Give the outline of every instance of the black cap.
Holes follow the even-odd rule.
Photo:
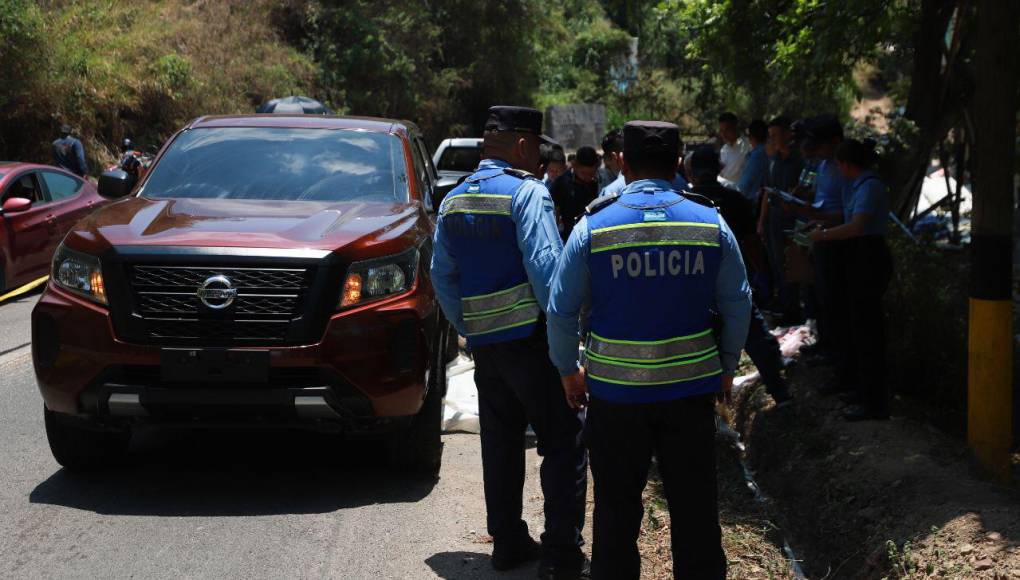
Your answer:
[[[721,167],[719,155],[713,147],[703,145],[695,149],[690,155],[691,171],[694,176],[705,178],[715,177],[720,173]]]
[[[596,167],[599,163],[599,158],[595,148],[588,146],[583,146],[577,150],[575,159],[577,164],[588,167]]]
[[[484,128],[486,132],[493,131],[510,131],[522,133],[531,133],[541,136],[543,116],[541,112],[532,108],[512,106],[491,106],[489,110],[489,115]],[[542,140],[548,142],[548,137]]]
[[[833,139],[834,138],[843,138],[843,127],[836,116],[829,114],[823,114],[805,120],[803,126],[806,141],[805,145],[809,147],[816,147]]]
[[[680,148],[679,128],[676,124],[656,121],[630,121],[625,124],[623,129],[624,143],[623,148],[625,157],[633,159],[646,155],[653,155],[670,154],[675,157],[679,156]]]
[[[61,134],[68,135],[72,133],[72,128],[68,123],[67,125],[66,123],[61,125],[60,130]]]

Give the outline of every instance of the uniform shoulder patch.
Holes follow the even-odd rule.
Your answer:
[[[677,191],[684,197],[706,207],[717,209],[716,205],[711,198],[686,190]]]
[[[509,167],[507,167],[502,170],[507,174],[516,177],[520,179],[538,179],[534,175],[526,171],[520,169]]]
[[[597,198],[587,205],[585,209],[585,215],[593,215],[616,202],[620,196],[618,193],[611,193]]]

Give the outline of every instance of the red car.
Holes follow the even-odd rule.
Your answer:
[[[394,467],[435,474],[443,453],[440,437],[446,365],[451,359],[451,331],[429,284],[435,173],[418,129],[411,122],[318,116],[256,115],[200,118],[172,137],[138,185],[123,171],[107,172],[100,180],[99,191],[112,198],[128,195],[79,222],[57,250],[50,281],[33,314],[33,357],[51,450],[60,464],[71,468],[97,465],[124,454],[133,428],[145,424],[184,426],[273,424],[386,438]]]
[[[49,166],[15,162],[0,162],[0,295],[6,291],[48,274],[53,254],[65,234],[79,221],[107,200],[99,196],[94,185],[62,169]]]

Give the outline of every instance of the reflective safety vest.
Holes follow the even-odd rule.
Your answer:
[[[590,333],[585,352],[586,379],[592,396],[614,403],[651,403],[713,392],[721,388],[721,362],[712,322],[716,282],[722,256],[718,211],[686,199],[670,190],[649,187],[621,195],[617,201],[587,217],[590,230],[589,262],[591,293]]]
[[[447,195],[441,207],[440,214],[460,271],[460,289],[466,336],[469,346],[474,347],[524,338],[532,335],[542,312],[534,295],[525,270],[511,211],[513,198],[525,178],[513,169],[492,167],[477,171]]]

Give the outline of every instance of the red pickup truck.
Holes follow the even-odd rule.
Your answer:
[[[144,423],[177,426],[275,423],[327,431],[386,437],[393,466],[435,475],[441,460],[440,432],[446,365],[451,357],[451,329],[438,306],[429,279],[436,174],[417,127],[404,121],[317,116],[253,115],[199,118],[169,139],[140,183],[124,172],[107,172],[99,181],[103,197],[121,198],[75,226],[57,250],[49,283],[33,313],[33,357],[51,450],[59,463],[70,468],[103,465],[125,452],[133,428]]]

